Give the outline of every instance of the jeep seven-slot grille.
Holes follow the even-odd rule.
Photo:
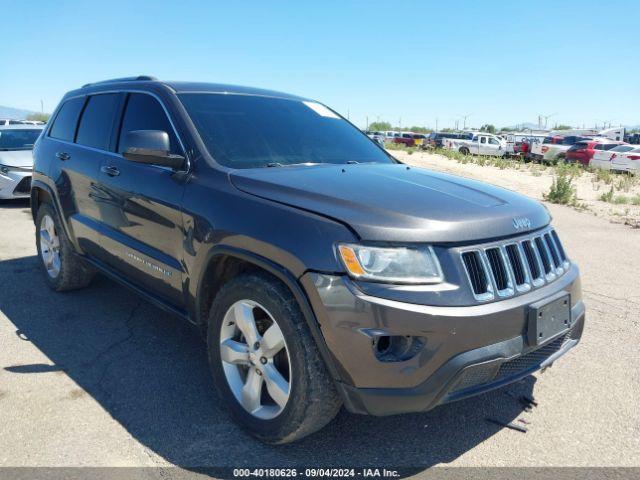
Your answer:
[[[541,237],[537,237],[534,239],[544,270],[545,274],[551,273],[551,266],[547,251]]]
[[[569,264],[567,257],[556,232],[552,228],[545,231],[521,238],[488,245],[484,247],[474,247],[461,253],[461,257],[474,295],[477,300],[486,301],[492,300],[498,297],[506,297],[525,292],[541,286],[554,280],[567,271]]]
[[[509,286],[509,279],[506,268],[502,258],[501,252],[499,248],[491,248],[486,250],[486,253],[494,280],[498,291],[506,290]]]
[[[525,274],[524,265],[520,253],[516,244],[510,244],[505,246],[509,262],[513,268],[514,278],[516,285],[520,286],[525,284],[527,279]]]
[[[474,294],[477,296],[484,294],[488,291],[488,285],[487,278],[484,267],[483,267],[479,252],[474,251],[462,253],[462,258],[464,262]]]

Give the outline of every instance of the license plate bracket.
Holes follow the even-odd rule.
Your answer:
[[[570,293],[563,291],[551,297],[540,301],[533,304],[529,305],[528,318],[528,341],[529,345],[534,346],[541,345],[551,338],[571,328],[571,308]]]

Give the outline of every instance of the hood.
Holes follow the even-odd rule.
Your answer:
[[[33,166],[33,150],[26,150],[4,151],[0,150],[0,165],[3,165],[15,167],[32,168]]]
[[[352,164],[338,165],[298,166],[240,170],[231,173],[231,180],[236,187],[244,192],[330,217],[350,226],[362,240],[403,242],[460,243],[509,236],[540,228],[548,224],[550,220],[548,212],[540,203],[508,190],[459,177],[402,165]]]

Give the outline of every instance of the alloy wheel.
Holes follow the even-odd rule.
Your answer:
[[[51,278],[55,278],[59,275],[61,267],[60,254],[60,239],[57,233],[54,221],[49,215],[45,215],[42,219],[39,236],[40,250],[41,257],[48,274]]]
[[[223,368],[227,382],[235,398],[245,410],[255,417],[265,420],[273,419],[282,413],[290,397],[292,374],[289,353],[283,333],[272,315],[259,303],[248,299],[236,302],[227,310],[222,323],[220,338],[220,354]]]

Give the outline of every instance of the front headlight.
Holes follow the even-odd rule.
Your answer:
[[[350,244],[340,244],[338,248],[339,254],[344,265],[350,275],[355,278],[360,279],[392,283],[419,284],[428,284],[439,283],[443,281],[443,275],[440,265],[432,247],[379,247]]]

